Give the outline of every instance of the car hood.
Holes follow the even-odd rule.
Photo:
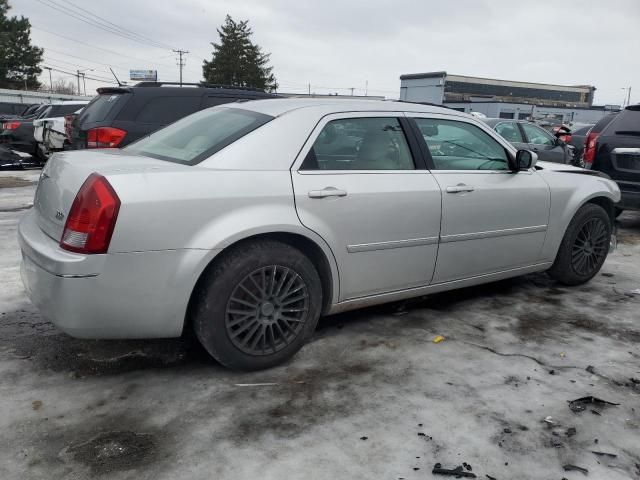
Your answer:
[[[610,177],[604,173],[599,171],[586,169],[569,165],[549,162],[541,161],[537,161],[535,167],[536,169],[541,170],[566,173],[571,173],[587,175],[598,176],[605,178],[610,179]]]

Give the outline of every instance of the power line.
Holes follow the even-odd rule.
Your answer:
[[[65,74],[71,75],[75,77],[78,77],[77,73],[67,71],[56,68],[45,66],[43,65],[44,68],[53,70],[54,71]],[[104,80],[104,79],[87,76],[85,76],[86,78],[87,79],[100,82],[112,84],[116,84],[117,83],[112,80]]]
[[[53,0],[36,0],[40,3],[66,15],[107,32],[154,48],[166,49],[167,47],[162,43],[139,38],[134,34],[120,30],[120,26],[115,28],[110,26],[93,14],[93,17],[88,16],[80,12],[71,10]]]
[[[31,28],[65,39],[73,42],[81,44],[87,47],[93,48],[99,50],[115,55],[128,58],[142,62],[146,63],[149,61],[131,56],[125,54],[93,45],[83,41],[77,40],[67,36],[63,35],[38,27],[32,26]],[[169,67],[173,67],[170,65],[156,62],[155,65],[160,65]]]
[[[144,39],[162,46],[167,49],[173,49],[170,45],[157,41],[147,36],[141,34],[132,30],[120,26],[114,23],[109,21],[102,17],[100,17],[100,21],[110,25],[125,33],[129,33],[142,39]],[[62,0],[67,4],[71,5],[77,9],[87,13],[92,17],[96,17],[97,15],[82,7],[69,0]]]

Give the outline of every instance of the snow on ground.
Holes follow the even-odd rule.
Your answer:
[[[258,479],[408,479],[437,478],[430,473],[436,462],[449,469],[466,462],[481,479],[580,479],[584,473],[563,470],[564,464],[588,468],[588,479],[640,479],[640,387],[630,379],[640,379],[640,296],[630,292],[640,287],[640,214],[625,213],[619,222],[620,244],[597,277],[586,286],[566,288],[539,274],[326,318],[310,343],[288,364],[261,373],[235,373],[218,366],[190,339],[120,342],[75,340],[61,333],[41,318],[25,297],[20,282],[16,225],[32,198],[35,185],[17,186],[21,180],[37,181],[37,172],[2,172],[0,178],[0,479]],[[578,414],[570,410],[567,401],[592,395],[620,405],[591,405]],[[447,338],[441,344],[431,342],[437,334]],[[597,456],[593,451],[611,453],[617,457]]]

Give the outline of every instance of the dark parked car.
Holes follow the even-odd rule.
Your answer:
[[[573,163],[573,147],[567,144],[544,129],[530,122],[506,119],[494,118],[483,119],[487,124],[518,149],[528,149],[537,153],[539,160],[565,164]]]
[[[2,130],[0,133],[0,143],[11,149],[26,153],[31,155],[38,156],[39,152],[36,141],[34,137],[34,129],[33,120],[40,118],[45,118],[60,117],[78,110],[82,106],[87,102],[65,102],[58,104],[52,104],[42,105],[37,108],[34,116],[21,117],[5,120],[2,124]]]
[[[73,122],[71,144],[73,149],[122,147],[171,123],[202,109],[231,102],[277,97],[260,90],[216,86],[204,84],[191,84],[180,88],[174,83],[144,82],[131,87],[124,86],[101,88],[97,89],[98,94]]]
[[[593,127],[588,136],[583,156],[584,167],[604,172],[617,182],[622,194],[622,198],[617,210],[618,215],[624,209],[640,210],[640,104],[627,107],[619,113],[605,117]]]
[[[569,135],[567,135],[565,141],[574,147],[574,157],[577,161],[581,159],[587,136],[590,130],[593,128],[594,124],[582,124],[584,125],[579,125],[572,128]]]
[[[25,118],[34,115],[35,113],[42,104],[14,104],[0,103],[0,122],[9,119],[14,119],[20,117]],[[2,108],[3,105],[13,105],[13,107]]]

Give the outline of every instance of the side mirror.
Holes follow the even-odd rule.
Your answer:
[[[536,163],[538,158],[536,153],[529,150],[523,150],[525,149],[517,151],[515,159],[510,161],[510,169],[515,172],[523,170],[527,170],[533,167]]]

